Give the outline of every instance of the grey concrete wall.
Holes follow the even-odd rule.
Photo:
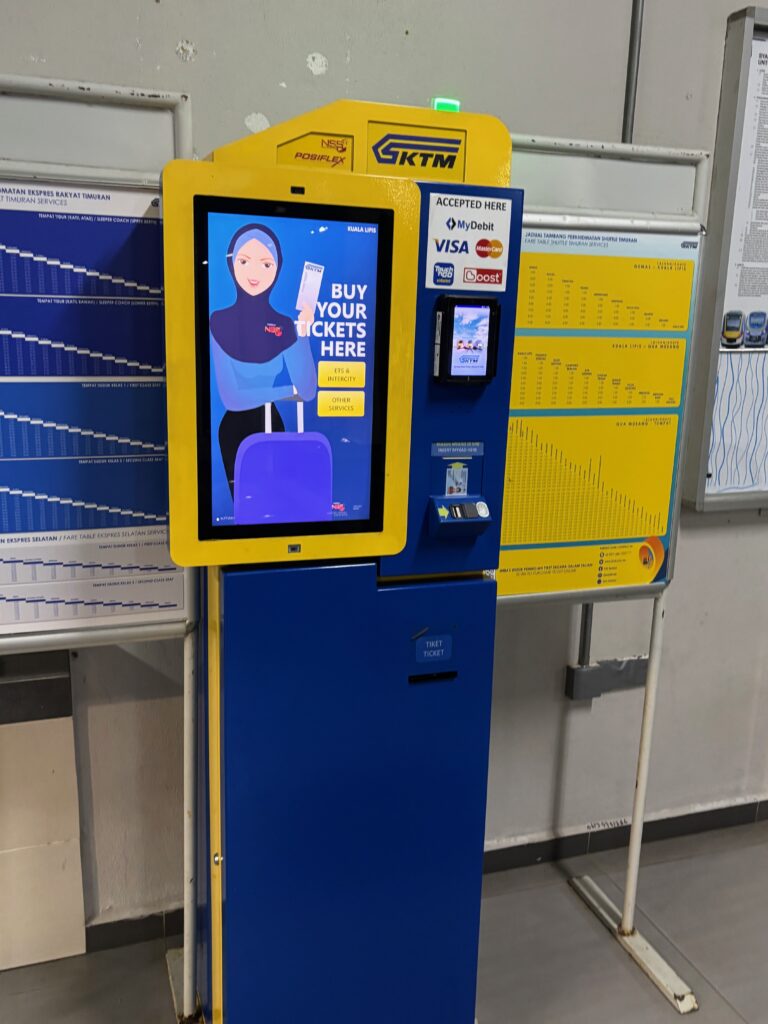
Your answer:
[[[201,155],[253,128],[276,122],[341,96],[421,104],[437,93],[459,96],[467,108],[497,113],[513,131],[617,141],[620,135],[630,0],[483,0],[471,6],[448,0],[332,0],[324,4],[286,0],[72,0],[58,4],[41,0],[1,0],[0,66],[4,72],[183,90],[191,95],[196,151]],[[759,515],[702,519],[686,514],[682,524],[677,575],[670,597],[663,678],[649,799],[652,814],[671,813],[763,795],[768,791],[768,648],[761,617],[768,604],[768,531]],[[139,650],[82,653],[74,670],[87,916],[91,921],[138,914],[177,902],[181,895],[180,654],[160,645]],[[502,607],[498,620],[488,836],[491,846],[624,817],[630,812],[641,703],[640,693],[615,694],[581,708],[563,699],[563,669],[574,644],[575,609],[563,605]],[[728,0],[647,0],[635,141],[674,146],[711,147],[714,137]],[[647,601],[598,609],[594,645],[595,656],[639,653],[646,647],[650,613]]]

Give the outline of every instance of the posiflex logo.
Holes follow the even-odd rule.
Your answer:
[[[377,162],[381,164],[434,169],[454,169],[462,144],[461,138],[445,138],[387,133],[371,147]]]

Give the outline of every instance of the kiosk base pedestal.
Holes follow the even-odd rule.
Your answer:
[[[483,578],[389,585],[380,583],[373,563],[330,567],[221,571],[221,719],[224,1008],[230,1024],[253,1020],[347,1024],[472,1024],[474,1016],[492,677],[495,584]]]

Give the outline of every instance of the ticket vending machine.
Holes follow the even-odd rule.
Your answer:
[[[493,662],[496,583],[484,572],[497,566],[523,194],[509,188],[511,145],[505,126],[491,117],[342,101],[216,151],[208,162],[172,162],[164,172],[171,551],[179,565],[207,567],[202,613],[204,645],[200,692],[199,994],[206,1021],[257,1024],[473,1024]]]

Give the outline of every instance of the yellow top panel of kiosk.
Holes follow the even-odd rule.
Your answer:
[[[329,170],[336,174],[350,173],[506,187],[510,184],[512,146],[509,131],[500,120],[487,114],[442,112],[413,107],[346,100],[340,100],[262,132],[221,147],[211,155],[215,163],[254,164]]]

